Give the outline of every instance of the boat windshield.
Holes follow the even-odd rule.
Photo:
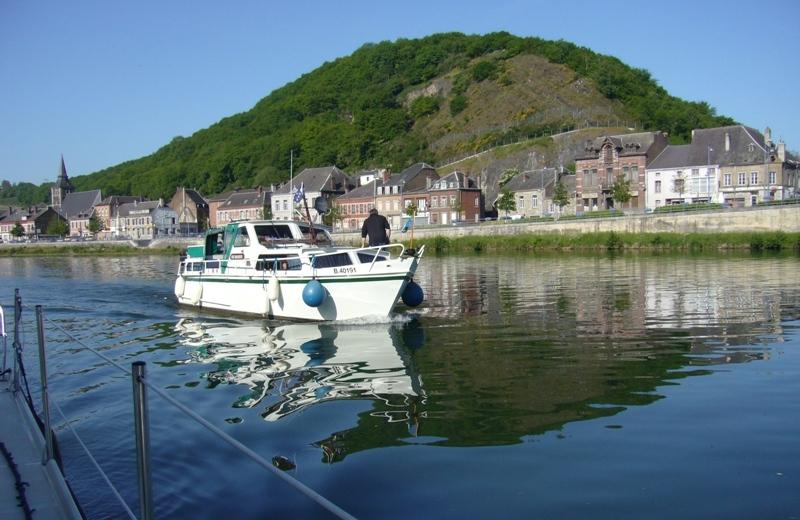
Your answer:
[[[288,225],[280,224],[265,224],[263,225],[256,225],[254,228],[259,243],[266,246],[271,242],[278,240],[294,240],[290,227]]]
[[[316,235],[316,243],[319,245],[331,245],[332,241],[330,236],[327,231],[318,227],[315,227]],[[309,225],[302,225],[302,224],[298,226],[303,236],[303,241],[311,241],[311,233]]]

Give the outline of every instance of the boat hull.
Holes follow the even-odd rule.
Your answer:
[[[277,296],[274,300],[270,298],[270,276],[225,277],[217,276],[184,276],[182,281],[177,281],[175,286],[183,285],[183,294],[178,296],[178,303],[196,307],[282,319],[318,321],[348,320],[373,316],[386,316],[390,314],[410,279],[410,274],[395,274],[354,276],[350,277],[317,277],[325,291],[325,298],[320,306],[312,307],[304,303],[303,290],[312,277],[297,277],[278,279]]]

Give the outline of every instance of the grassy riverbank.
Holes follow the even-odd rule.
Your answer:
[[[763,251],[800,251],[800,233],[778,232],[695,234],[660,233],[622,233],[610,232],[571,234],[523,234],[511,236],[468,236],[451,238],[440,236],[413,241],[415,248],[425,244],[428,251],[439,253],[466,253],[485,252],[508,253],[543,251],[604,251],[627,250],[658,251],[715,251],[738,250]]]
[[[682,234],[676,233],[625,233],[607,232],[572,234],[524,234],[514,235],[447,237],[441,236],[414,240],[414,246],[418,248],[424,244],[429,252],[442,254],[477,253],[485,252],[494,253],[581,251],[618,251],[622,250],[715,252],[731,250],[740,251],[800,251],[800,233],[787,233],[779,231],[751,233]],[[179,255],[181,248],[173,246],[161,248],[138,248],[131,245],[91,243],[51,245],[15,245],[5,244],[0,247],[0,257],[19,256],[118,256],[141,255]]]
[[[154,248],[139,248],[129,245],[94,243],[84,244],[34,245],[13,245],[9,244],[0,246],[0,257],[45,256],[121,256],[144,255],[178,255],[182,249],[176,247]]]

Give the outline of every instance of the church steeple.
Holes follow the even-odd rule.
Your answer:
[[[62,153],[61,160],[60,173],[55,183],[51,188],[51,206],[60,213],[61,211],[63,201],[66,195],[74,192],[74,187],[68,178],[64,161],[63,155]]]

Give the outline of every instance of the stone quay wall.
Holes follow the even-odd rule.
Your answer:
[[[800,204],[759,208],[750,208],[658,214],[626,215],[621,217],[540,222],[501,221],[451,226],[420,227],[414,230],[414,238],[428,238],[443,236],[451,238],[465,236],[496,236],[526,234],[578,234],[604,232],[631,233],[679,233],[770,232],[778,231],[800,232]],[[349,243],[360,242],[360,233],[337,233],[336,238],[340,241]],[[402,233],[393,229],[392,241],[407,241],[410,237],[410,232]]]

